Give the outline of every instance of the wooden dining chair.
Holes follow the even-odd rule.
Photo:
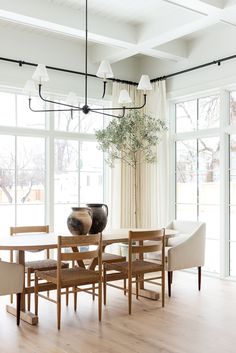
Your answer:
[[[26,261],[25,264],[25,269],[27,276],[27,286],[30,287],[31,285],[31,281],[33,280],[32,276],[35,272],[36,271],[48,270],[52,270],[57,268],[57,261],[53,259],[50,259],[50,251],[48,248],[46,251],[45,249],[46,255],[46,259],[31,261]],[[41,234],[49,233],[49,227],[48,225],[44,225],[42,226],[30,226],[14,227],[10,227],[10,235],[13,236],[17,235],[34,234],[43,233]],[[28,296],[27,305],[28,311],[30,311],[31,303],[31,295],[29,292]],[[70,264],[66,263],[62,263],[61,266],[64,268],[68,268]],[[11,249],[10,254],[10,262],[13,262],[13,252]],[[11,302],[13,300],[11,295]],[[68,295],[67,297],[67,303],[68,301]],[[49,291],[48,293],[48,298],[49,296]]]
[[[161,289],[162,307],[164,307],[165,299],[165,229],[160,230],[144,231],[129,231],[128,261],[116,263],[104,263],[103,267],[104,269],[104,303],[106,306],[106,285],[109,280],[109,286],[111,286],[128,292],[128,308],[129,314],[131,314],[132,308],[132,284],[136,283],[136,297],[138,300],[139,294],[139,285],[143,286],[144,282],[148,282],[154,284],[161,285]],[[161,250],[162,256],[161,261],[157,262],[151,262],[144,259],[144,254]],[[128,288],[126,288],[110,283],[110,281],[122,280],[120,279],[128,279]],[[145,278],[144,276],[149,273],[153,273],[154,272],[160,272],[161,274],[157,276]],[[108,270],[116,271],[113,273],[107,273]],[[138,255],[138,259],[133,259],[134,255]],[[160,282],[154,282],[154,280],[160,280]],[[145,242],[151,240],[151,243]]]
[[[20,323],[20,315],[21,295],[22,291],[23,293],[24,279],[24,269],[23,265],[19,264],[11,263],[3,261],[0,261],[0,296],[5,295],[11,294],[16,294],[17,298],[16,309],[16,321],[18,326]]]
[[[60,329],[61,323],[61,295],[68,293],[68,288],[73,288],[69,293],[74,293],[74,309],[76,312],[77,306],[77,292],[84,291],[89,294],[93,295],[93,291],[94,285],[98,285],[94,288],[99,290],[96,296],[98,296],[98,313],[99,321],[101,321],[102,313],[102,251],[101,234],[95,234],[97,235],[61,236],[58,237],[57,258],[57,270],[45,271],[36,271],[35,276],[35,314],[38,315],[38,297],[42,297],[57,304],[57,328]],[[57,292],[57,299],[54,300],[43,295],[39,294],[39,287],[38,278],[50,283],[55,284]],[[61,268],[62,261],[68,261],[80,263],[87,260],[93,261],[93,259],[97,259],[98,265],[98,270],[96,271],[88,269],[84,266],[83,267],[79,266],[66,269]],[[81,246],[95,246],[96,249],[79,252]],[[73,249],[73,252],[63,252],[66,248]],[[62,291],[62,289],[66,289],[66,291]]]

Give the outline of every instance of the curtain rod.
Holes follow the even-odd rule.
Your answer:
[[[18,64],[21,68],[23,65],[37,67],[37,64],[35,63],[25,61],[21,60],[13,59],[2,57],[0,57],[0,60],[3,61],[14,63]],[[72,70],[56,67],[47,65],[46,68],[52,70],[56,71],[69,73],[74,74],[81,75],[85,76],[85,73],[83,72]],[[138,83],[132,81],[119,79],[113,78],[108,79],[111,81],[118,82],[131,85],[138,85]],[[89,74],[86,74],[90,77],[101,79],[96,76],[96,75],[87,73]]]
[[[231,55],[233,56],[230,56],[219,59],[203,64],[190,68],[183,70],[170,74],[166,75],[156,78],[150,80],[151,82],[155,82],[167,79],[178,75],[196,70],[213,65],[218,64],[216,65],[220,66],[222,62],[234,59],[236,58],[236,55]]]
[[[213,65],[217,65],[220,66],[222,62],[234,59],[236,58],[236,54],[230,56],[219,59],[203,64],[190,68],[183,70],[170,74],[155,78],[150,80],[151,82],[155,82],[168,79],[169,78],[189,72],[193,71]],[[37,64],[20,60],[12,59],[8,58],[0,57],[0,60],[3,61],[15,63],[21,67],[24,65],[37,67]],[[83,72],[66,69],[56,67],[52,66],[46,66],[46,68],[57,71],[80,75],[86,75]],[[110,78],[109,81],[118,82],[131,85],[138,85],[138,83],[136,82],[114,78]],[[92,74],[88,74],[89,77],[98,78],[96,75]]]

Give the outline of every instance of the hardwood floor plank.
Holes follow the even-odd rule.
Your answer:
[[[165,308],[161,308],[161,303],[143,298],[137,300],[133,296],[133,314],[129,317],[127,297],[120,291],[110,287],[107,288],[107,306],[103,308],[103,318],[101,323],[98,322],[97,313],[97,299],[93,302],[91,297],[84,293],[78,294],[78,311],[74,313],[72,297],[67,308],[64,297],[62,303],[62,320],[61,331],[57,332],[56,321],[56,305],[39,299],[39,326],[31,326],[22,321],[19,329],[15,323],[15,318],[6,312],[5,306],[10,300],[5,297],[1,297],[0,306],[0,352],[7,353],[125,353],[235,353],[236,337],[235,333],[236,321],[235,309],[236,305],[236,283],[224,281],[207,277],[203,277],[201,293],[197,288],[197,276],[186,272],[175,272],[171,299],[166,294],[166,301]]]

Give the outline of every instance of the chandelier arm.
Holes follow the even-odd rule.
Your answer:
[[[82,108],[75,106],[64,103],[59,102],[50,100],[43,97],[42,94],[42,84],[39,84],[39,97],[44,101],[48,103],[56,104],[59,105],[74,109],[74,110],[81,111],[82,109]],[[59,111],[55,109],[56,110],[51,110],[54,111]],[[68,109],[68,111],[70,110],[72,109]]]
[[[93,110],[92,108],[90,111],[98,114],[107,116],[117,118],[123,118],[125,116],[125,112],[126,108],[124,106],[123,108],[119,108],[123,110],[123,111],[122,115],[115,115],[107,113],[104,113],[100,111],[97,111],[97,109]]]
[[[137,107],[125,107],[125,109],[130,110],[138,109],[142,109],[146,104],[146,96],[148,95],[144,94],[143,97],[144,95],[144,101],[142,105]],[[124,108],[122,107],[114,107],[116,108],[110,107],[112,108],[96,108],[96,111],[100,111],[98,110],[102,111],[121,110]]]
[[[104,80],[103,83],[103,93],[101,99],[103,99],[106,93],[106,89],[107,81]]]
[[[32,108],[31,103],[32,99],[30,98],[28,99],[29,103],[29,109],[33,112],[56,112],[54,111],[59,112],[68,112],[79,111],[76,109],[36,109]]]

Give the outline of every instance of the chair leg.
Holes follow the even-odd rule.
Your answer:
[[[61,324],[61,289],[59,286],[57,289],[57,326],[58,330],[60,330]]]
[[[136,299],[138,299],[139,293],[138,289],[139,291],[139,284],[138,279],[139,281],[139,276],[136,276]]]
[[[130,278],[129,276],[128,281],[128,301],[129,315],[131,315],[132,307],[132,277]]]
[[[69,287],[67,287],[66,290],[66,306],[70,305],[69,304]]]
[[[103,272],[103,297],[104,305],[106,305],[106,269],[104,265]]]
[[[75,285],[74,290],[74,311],[78,310],[77,309],[77,288]]]
[[[17,307],[16,305],[17,310],[17,314],[16,318],[17,322],[17,326],[19,326],[20,322],[20,313],[21,297],[21,293],[17,293]]]
[[[99,281],[98,286],[99,286],[98,291],[98,313],[99,321],[101,321],[102,317],[102,283],[103,282]]]
[[[94,302],[95,299],[95,284],[92,284],[92,298]]]
[[[171,297],[171,271],[168,271],[168,296]]]
[[[35,300],[35,315],[38,315],[38,288],[39,290],[38,285],[38,278],[36,274],[35,275],[35,288],[34,292],[35,296],[34,294]]]
[[[165,303],[165,270],[166,269],[162,270],[162,278],[161,282],[162,280],[161,284],[162,298],[162,307],[164,307]]]
[[[27,270],[27,286],[30,287],[31,285],[31,270],[29,267]],[[28,293],[27,297],[28,301],[27,299],[28,305],[28,311],[30,311],[31,303],[31,293]]]
[[[200,292],[201,288],[201,267],[198,267],[198,289]]]
[[[13,260],[13,250],[10,250],[10,261],[12,264]],[[12,305],[13,301],[13,294],[11,294],[10,297],[10,302]]]
[[[126,295],[127,288],[126,285],[126,277],[124,280],[124,295]]]

